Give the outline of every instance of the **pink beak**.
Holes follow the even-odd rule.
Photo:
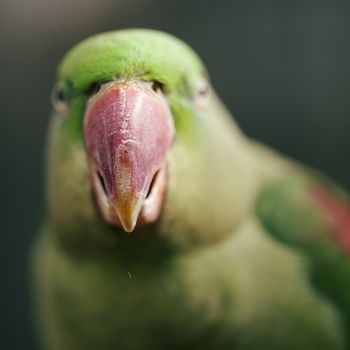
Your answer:
[[[166,174],[166,159],[175,133],[172,116],[164,96],[153,91],[149,82],[120,82],[116,81],[103,86],[101,90],[89,100],[84,121],[84,136],[91,170],[94,192],[101,214],[107,222],[117,225],[122,225],[125,231],[130,232],[134,230],[136,224],[141,225],[153,222],[159,217],[164,199],[167,179]]]

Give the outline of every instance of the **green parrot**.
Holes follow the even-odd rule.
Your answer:
[[[345,350],[350,348],[350,201],[346,193],[321,174],[294,162],[245,136],[240,130],[211,87],[205,67],[198,56],[184,43],[171,35],[152,30],[130,29],[100,34],[87,39],[72,49],[60,63],[53,95],[53,111],[48,141],[48,209],[34,248],[35,291],[44,350],[155,350],[159,349],[204,350]]]

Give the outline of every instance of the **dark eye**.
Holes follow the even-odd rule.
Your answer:
[[[92,84],[89,89],[88,94],[91,96],[98,93],[101,89],[102,84],[96,82]]]
[[[156,81],[152,81],[151,83],[151,87],[154,92],[158,93],[163,91],[163,86],[160,82]]]
[[[59,114],[63,116],[65,116],[68,114],[69,110],[68,104],[63,87],[58,83],[54,86],[54,87],[51,94],[51,99],[52,105],[55,111]]]
[[[203,107],[207,103],[209,96],[209,84],[207,80],[203,78],[201,78],[197,83],[195,101],[196,99],[196,103],[199,107]]]

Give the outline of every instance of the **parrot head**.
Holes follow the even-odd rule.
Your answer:
[[[233,173],[227,162],[231,160],[223,155],[230,149],[240,149],[232,144],[232,123],[221,116],[226,112],[212,92],[205,67],[195,52],[183,42],[168,34],[152,30],[130,29],[100,34],[87,39],[68,52],[59,66],[52,98],[54,110],[51,123],[49,158],[49,201],[52,217],[60,226],[65,225],[61,231],[68,231],[67,225],[81,231],[82,220],[86,222],[85,231],[97,220],[107,227],[130,232],[158,224],[161,220],[167,227],[166,231],[184,231],[185,225],[189,232],[202,232],[223,223],[227,230],[232,227],[231,221],[224,221],[221,217],[232,217],[232,209],[222,204],[232,195],[239,195],[240,189],[226,187],[223,177],[241,176],[239,167]],[[240,158],[233,154],[232,163]],[[245,206],[237,201],[238,209]],[[205,221],[213,213],[214,219]]]
[[[105,221],[113,225],[121,225],[127,233],[133,231],[136,225],[144,225],[156,221],[160,215],[164,200],[168,181],[167,167],[168,155],[175,138],[182,133],[175,127],[182,122],[176,119],[177,110],[182,106],[192,111],[185,116],[191,116],[201,105],[208,88],[205,69],[196,54],[183,43],[169,35],[149,30],[126,30],[98,35],[83,42],[67,54],[60,66],[57,83],[54,89],[52,98],[56,117],[61,118],[66,127],[61,129],[77,127],[76,133],[70,142],[82,141],[86,150],[92,191],[100,213]],[[191,125],[190,121],[185,122],[180,128]],[[79,100],[81,109],[74,108]]]

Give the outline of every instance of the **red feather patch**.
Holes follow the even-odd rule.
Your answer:
[[[334,194],[327,190],[319,186],[315,186],[312,190],[312,196],[316,203],[321,209],[323,213],[335,239],[342,249],[347,255],[350,255],[350,204],[343,200],[339,198]]]

